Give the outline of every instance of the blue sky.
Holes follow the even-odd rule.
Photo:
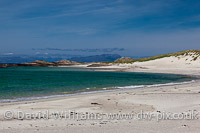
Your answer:
[[[91,49],[120,48],[124,48],[126,51],[119,53],[125,56],[146,56],[178,51],[188,49],[200,49],[200,0],[0,0],[0,53],[23,53],[38,52],[31,49],[44,49],[48,48],[69,49]]]

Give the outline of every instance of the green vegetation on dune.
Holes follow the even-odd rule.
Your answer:
[[[122,57],[114,61],[114,63],[131,63],[135,61],[136,60],[129,57]]]
[[[177,57],[177,56],[186,55],[184,56],[190,55],[192,56],[194,61],[197,60],[198,57],[200,57],[200,50],[187,50],[178,52],[175,53],[171,53],[160,55],[150,57],[137,59],[133,59],[128,57],[123,57],[118,59],[113,62],[103,62],[106,63],[126,63],[141,62],[153,60],[159,59],[161,58],[174,56]],[[192,52],[193,56],[191,54]]]
[[[188,55],[191,53],[195,54],[196,56],[194,58],[200,55],[200,50],[184,50],[186,51],[181,51],[179,52],[166,54],[154,56],[146,58],[136,59],[136,61],[140,62],[153,60],[162,58],[167,57],[175,56],[175,57],[183,55],[187,56]]]

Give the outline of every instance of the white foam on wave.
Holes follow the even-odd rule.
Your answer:
[[[123,89],[132,89],[141,88],[148,87],[146,88],[155,87],[166,86],[177,85],[186,84],[195,82],[195,80],[191,80],[193,81],[178,82],[173,82],[162,84],[157,84],[149,85],[145,85],[131,86],[118,87],[116,88]]]
[[[117,87],[115,88],[122,89],[131,89],[140,88],[144,88],[146,86],[144,85],[133,85],[129,86]]]

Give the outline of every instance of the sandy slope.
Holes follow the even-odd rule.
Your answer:
[[[124,71],[137,72],[145,72],[162,73],[169,73],[182,74],[199,75],[200,75],[200,58],[199,56],[196,60],[192,60],[194,59],[192,53],[191,55],[185,56],[180,56],[176,57],[172,56],[173,57],[167,57],[155,60],[143,62],[136,62],[132,64],[118,64],[116,65]]]
[[[160,120],[159,122],[154,118],[151,120],[111,120],[107,119],[95,120],[87,120],[83,119],[75,120],[64,119],[60,120],[56,120],[52,118],[48,120],[42,120],[38,119],[34,120],[18,120],[16,115],[14,119],[5,121],[4,114],[7,110],[11,110],[15,113],[18,111],[22,111],[36,114],[40,111],[44,111],[49,110],[51,116],[53,116],[52,112],[57,111],[63,111],[74,110],[78,112],[101,113],[105,115],[107,113],[129,113],[138,114],[142,110],[147,113],[162,114],[163,112],[172,113],[183,113],[193,111],[200,112],[200,81],[195,81],[197,82],[179,85],[165,86],[137,89],[124,90],[92,94],[72,96],[64,97],[60,98],[19,103],[0,104],[0,132],[8,133],[9,132],[60,132],[85,132],[89,133],[98,132],[133,132],[137,133],[142,132],[153,133],[157,132],[158,133],[175,133],[179,132],[186,133],[191,132],[196,133],[200,133],[200,120]],[[115,65],[114,69],[118,66],[119,70],[123,71],[146,72],[174,73],[194,75],[200,75],[200,67],[199,59],[195,61],[186,60],[187,57],[178,58],[176,57],[169,57],[161,59],[140,63]]]

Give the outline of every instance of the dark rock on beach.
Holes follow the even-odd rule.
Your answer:
[[[87,66],[88,67],[97,67],[110,66],[109,64],[101,63],[95,63]]]

